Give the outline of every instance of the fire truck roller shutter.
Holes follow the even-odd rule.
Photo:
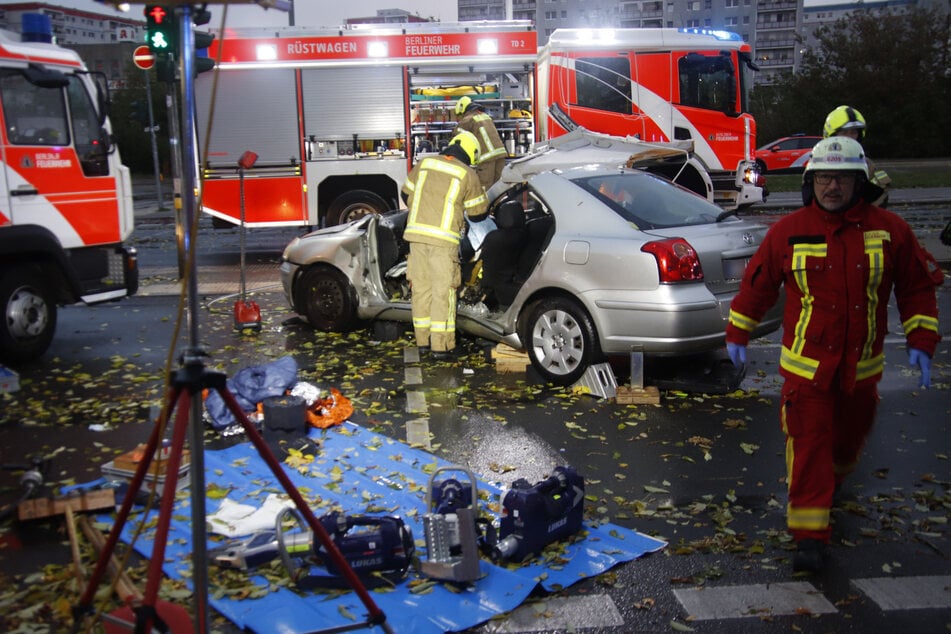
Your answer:
[[[257,165],[287,165],[301,161],[297,119],[296,92],[293,69],[271,69],[227,70],[219,73],[211,140],[207,149],[208,163],[212,166],[225,167],[233,171],[244,151],[253,150],[258,156]],[[205,142],[214,73],[203,73],[195,81],[195,88],[200,145]]]
[[[394,156],[371,164],[361,161],[359,170],[350,171],[330,164],[353,160],[352,155],[362,151],[361,142],[372,142],[374,151],[380,143],[388,147],[397,139],[405,139],[407,131],[404,116],[404,92],[402,67],[360,66],[304,69],[301,76],[304,111],[305,137],[338,142],[338,159],[312,161],[308,165],[308,179],[312,189],[316,186],[317,202],[320,213],[328,225],[345,222],[370,213],[380,213],[399,206],[398,193],[406,172],[404,159]]]

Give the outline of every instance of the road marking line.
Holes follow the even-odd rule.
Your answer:
[[[422,369],[417,366],[412,366],[410,367],[406,367],[404,373],[404,381],[406,385],[418,385],[422,384]]]
[[[951,607],[951,576],[915,576],[911,577],[888,577],[855,579],[851,582],[876,603],[883,611],[936,608],[946,609]]]
[[[500,634],[511,634],[544,631],[572,631],[580,628],[624,626],[624,621],[611,597],[605,594],[580,596],[551,598],[522,605],[513,611],[503,620],[492,622],[492,632]]]
[[[836,609],[812,584],[805,582],[790,582],[786,583],[762,584],[735,586],[693,588],[674,591],[675,596],[693,620],[706,620],[747,617],[761,618],[766,616],[837,613]]]
[[[431,438],[428,418],[419,418],[406,421],[406,440],[409,445],[420,447],[428,451],[432,451]]]

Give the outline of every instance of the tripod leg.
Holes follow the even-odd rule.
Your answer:
[[[135,494],[140,488],[151,464],[171,412],[171,407],[166,413],[166,417],[155,424],[146,445],[144,457],[138,466],[129,485],[127,493],[119,510],[113,528],[110,532],[97,563],[78,605],[74,610],[74,617],[73,632],[77,632],[81,616],[89,613],[94,601],[95,593],[107,570],[110,558],[114,551],[135,499]],[[181,394],[181,388],[173,387],[169,392],[169,401],[174,404]]]
[[[261,435],[250,421],[226,386],[215,386],[229,410],[242,425],[248,437],[304,518],[311,530],[327,551],[336,567],[341,571],[348,584],[352,588],[368,611],[370,625],[380,625],[387,633],[392,631],[386,621],[386,616],[375,603],[363,584],[314,514],[271,451]]]

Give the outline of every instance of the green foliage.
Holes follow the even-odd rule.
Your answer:
[[[169,174],[169,160],[168,121],[167,110],[165,106],[166,84],[157,82],[155,70],[144,71],[137,68],[130,62],[125,74],[127,81],[125,89],[113,91],[110,113],[114,139],[118,147],[122,161],[133,173],[150,174],[154,172],[150,133],[142,122],[136,120],[135,115],[142,112],[147,103],[146,78],[150,81],[153,122],[158,128],[156,132],[156,143],[163,174]]]
[[[913,8],[905,12],[860,8],[850,15],[816,30],[816,46],[805,52],[797,74],[788,74],[772,85],[756,87],[750,94],[751,110],[757,121],[757,137],[760,145],[777,138],[799,132],[821,135],[825,115],[840,104],[852,105],[862,113],[870,128],[863,142],[870,156],[880,158],[935,157],[951,155],[951,76],[950,28],[947,13],[933,9]]]

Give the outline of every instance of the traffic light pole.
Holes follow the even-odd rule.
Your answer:
[[[151,84],[148,70],[143,71],[145,84],[151,146],[153,164],[153,168],[155,180],[157,205],[158,210],[164,210],[164,198],[161,184],[159,159],[156,135],[156,128],[152,103]]]

